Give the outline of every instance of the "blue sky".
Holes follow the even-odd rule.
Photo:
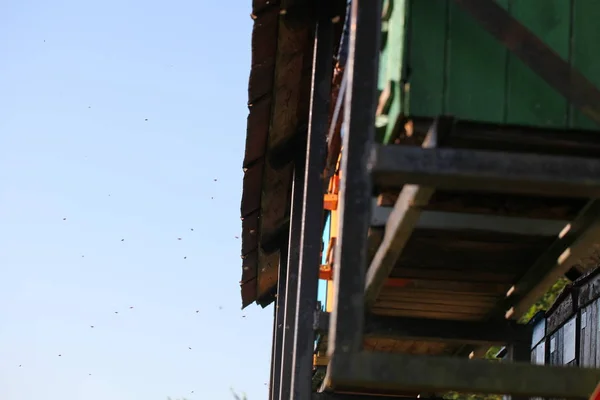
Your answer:
[[[164,400],[168,397],[209,400],[232,399],[230,387],[246,392],[251,400],[267,398],[273,308],[263,310],[254,305],[241,312],[239,290],[240,265],[239,216],[251,36],[250,1],[230,2],[177,0],[167,2],[134,0],[124,1],[26,0],[4,2],[0,9],[0,320],[0,398],[14,400]]]

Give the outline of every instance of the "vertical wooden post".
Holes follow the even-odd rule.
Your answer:
[[[301,229],[295,324],[295,330],[292,369],[292,400],[310,399],[312,389],[311,380],[312,376],[315,333],[313,328],[314,314],[317,305],[323,217],[323,181],[322,174],[325,168],[326,146],[333,61],[333,26],[330,13],[330,1],[319,1],[317,5],[318,20],[316,32],[313,59],[312,84],[304,182],[302,208],[302,225]]]
[[[279,400],[281,381],[282,350],[283,338],[283,328],[285,312],[285,304],[286,292],[285,294],[288,256],[287,242],[280,247],[280,257],[278,278],[277,297],[274,305],[273,338],[271,364],[271,374],[269,392],[269,400]]]
[[[286,400],[290,399],[291,393],[291,380],[294,343],[297,294],[301,228],[302,224],[302,210],[304,167],[304,153],[300,151],[296,158],[292,192],[292,199],[290,220],[288,256],[286,277],[285,298],[283,325],[283,335],[281,356],[282,360],[281,364],[280,389],[278,400]]]
[[[331,357],[327,381],[335,379],[337,368],[335,355],[357,353],[362,349],[364,326],[364,303],[365,275],[367,267],[367,236],[370,223],[371,199],[371,182],[368,163],[375,136],[375,115],[377,103],[377,82],[379,70],[379,59],[381,28],[381,12],[382,2],[369,0],[353,0],[350,9],[349,51],[346,67],[346,87],[342,145],[341,174],[338,209],[340,214],[339,235],[336,242],[334,274],[334,306],[331,316],[328,350]]]

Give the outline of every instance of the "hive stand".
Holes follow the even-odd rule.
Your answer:
[[[540,154],[447,147],[446,139],[459,129],[454,118],[443,116],[420,122],[429,128],[422,146],[375,145],[375,122],[382,9],[379,1],[352,0],[349,51],[344,80],[343,133],[339,203],[340,222],[335,251],[333,312],[321,312],[317,300],[323,216],[323,173],[329,118],[333,45],[331,10],[327,1],[319,2],[313,69],[310,122],[305,156],[295,161],[289,242],[283,245],[276,306],[270,400],[361,400],[384,399],[376,394],[407,398],[432,398],[447,391],[532,397],[588,399],[600,381],[600,370],[530,365],[531,328],[513,322],[539,297],[545,284],[565,274],[580,254],[586,250],[600,231],[600,160],[591,157],[557,154]],[[436,214],[423,219],[422,210],[436,189],[468,190],[550,196],[575,196],[588,198],[590,202],[537,263],[526,272],[493,311],[498,317],[485,321],[457,321],[379,316],[369,313],[413,231],[419,223],[433,224],[496,225],[499,230],[553,230],[545,226],[515,220],[504,226],[489,218],[436,219]],[[600,123],[600,94],[595,88],[492,0],[452,0],[479,22],[535,72],[592,119]],[[509,362],[494,362],[457,357],[383,353],[364,349],[364,338],[371,336],[387,338],[412,338],[462,343],[474,351],[496,344],[507,344]],[[367,250],[368,231],[372,224],[372,197],[376,188],[397,188],[401,193],[385,219],[385,235],[370,265]],[[312,388],[314,341],[316,334],[327,338],[328,363],[322,387]]]

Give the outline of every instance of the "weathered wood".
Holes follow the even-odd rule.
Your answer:
[[[383,396],[363,394],[349,393],[331,393],[324,392],[320,393],[312,393],[312,400],[392,400],[396,399],[401,400],[416,400],[420,398],[418,397],[394,396]],[[426,399],[429,400],[442,400],[440,399]]]
[[[345,154],[341,161],[341,179],[338,209],[341,217],[335,255],[334,274],[334,309],[332,313],[328,344],[328,354],[342,354],[360,351],[363,343],[362,335],[364,318],[363,305],[363,296],[365,284],[365,271],[367,267],[367,239],[370,220],[369,216],[371,204],[371,180],[365,165],[375,137],[375,110],[377,98],[377,82],[381,29],[381,3],[367,0],[354,0],[351,4],[349,56],[346,68],[347,82],[343,144]],[[334,362],[330,366],[328,373],[337,367]]]
[[[562,327],[567,320],[577,313],[577,295],[572,286],[569,284],[557,298],[551,308],[546,312],[546,325],[548,333],[552,333]]]
[[[372,153],[370,168],[375,184],[381,187],[400,187],[404,184],[411,184],[438,187],[444,189],[490,191],[566,197],[600,197],[600,161],[596,159],[541,155],[537,154],[523,154],[454,149],[427,149],[404,146],[377,146]]]
[[[373,305],[387,278],[397,262],[419,219],[422,207],[427,204],[435,189],[428,187],[423,187],[412,185],[404,185],[386,224],[385,233],[382,242],[374,256],[367,271],[365,291],[365,302],[367,309]],[[452,125],[452,119],[442,118],[434,122],[427,137],[421,146],[424,148],[435,148],[447,136]]]
[[[396,271],[421,269],[425,274],[433,270],[441,273],[440,280],[447,273],[464,273],[464,280],[469,282],[480,278],[484,282],[508,282],[512,283],[527,269],[533,264],[536,260],[553,242],[554,236],[529,236],[513,234],[489,232],[464,231],[415,230],[404,252],[399,259],[392,274],[394,277]],[[471,273],[476,274],[477,278],[467,276]]]
[[[293,353],[295,338],[295,324],[297,308],[298,281],[301,232],[302,224],[302,204],[304,188],[304,158],[299,156],[297,160],[294,175],[292,190],[291,217],[288,241],[287,258],[287,263],[284,310],[283,322],[283,333],[281,357],[281,368],[279,400],[288,399],[291,397],[291,381],[290,377],[293,371]]]
[[[325,169],[326,141],[331,81],[333,45],[333,27],[331,19],[331,2],[317,4],[318,21],[315,40],[309,124],[306,157],[306,166],[303,182],[304,188],[303,192],[300,246],[300,253],[295,323],[295,330],[292,374],[289,378],[292,382],[291,400],[303,400],[310,396],[313,371],[314,331],[311,326],[314,311],[317,307],[319,279],[319,269],[314,267],[320,265],[323,227],[323,186],[322,173]]]
[[[564,232],[520,279],[514,287],[515,288],[503,303],[499,312],[504,312],[512,308],[513,312],[513,318],[520,318],[560,277],[580,260],[594,246],[600,233],[600,202],[591,202]]]
[[[340,368],[335,370],[335,374],[330,374],[325,386],[341,388],[361,387],[364,391],[374,387],[400,391],[433,392],[455,391],[470,393],[495,394],[502,393],[510,395],[555,397],[571,399],[587,399],[600,380],[600,370],[592,369],[581,369],[533,365],[522,363],[501,363],[479,360],[469,360],[453,357],[434,357],[368,352],[362,352],[354,355],[334,355]]]
[[[415,229],[447,230],[456,231],[482,231],[528,235],[537,236],[552,236],[556,235],[568,224],[567,220],[534,219],[508,216],[487,215],[460,213],[451,213],[440,211],[422,211],[416,225]],[[377,227],[384,226],[392,213],[393,207],[374,207],[372,213],[371,227]]]
[[[600,269],[595,269],[579,281],[575,283],[578,288],[578,298],[577,302],[579,307],[583,307],[595,301],[600,298]],[[599,257],[598,251],[598,247],[594,245],[593,250],[595,258]],[[596,264],[599,262],[595,259],[592,264]]]
[[[580,366],[585,367],[600,367],[600,357],[599,353],[600,347],[600,341],[599,316],[600,301],[597,301],[585,307],[580,312],[581,323],[580,328],[581,329],[580,336],[580,353],[579,351]]]
[[[500,216],[540,219],[573,220],[588,201],[583,199],[552,198],[548,197],[519,195],[502,193],[468,192],[447,191],[437,190],[425,210],[431,210],[483,214],[492,214]]]
[[[409,239],[418,220],[420,212],[420,207],[427,202],[433,193],[433,189],[411,185],[407,185],[402,190],[401,194],[387,223],[383,240],[374,257],[367,272],[365,292],[365,300],[367,307],[371,307],[374,303],[385,281],[393,269],[401,253]]]
[[[365,338],[379,339],[402,340],[441,341],[443,342],[458,343],[487,344],[491,345],[517,342],[526,344],[530,336],[530,329],[526,326],[506,321],[494,322],[473,322],[438,320],[419,318],[402,318],[372,315],[365,317]],[[317,330],[326,335],[329,327],[329,314],[321,312],[317,317]]]

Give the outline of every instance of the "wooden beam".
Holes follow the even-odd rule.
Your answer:
[[[395,400],[393,399],[402,400],[442,400],[440,399],[434,399],[414,397],[399,396],[381,395],[374,395],[355,393],[335,393],[323,392],[321,393],[313,393],[312,400]]]
[[[556,236],[570,221],[542,219],[537,219],[503,216],[479,214],[446,212],[425,210],[421,212],[420,216],[415,229],[429,229],[438,230],[461,231],[469,230],[516,234],[539,236]],[[380,227],[385,225],[393,211],[393,207],[381,207],[375,206],[372,213],[372,219],[371,223],[373,227]]]
[[[563,230],[552,245],[536,262],[514,286],[507,294],[506,300],[497,308],[493,312],[492,317],[496,317],[500,313],[506,313],[506,318],[518,319],[522,317],[534,303],[544,295],[556,281],[587,255],[600,236],[600,201],[594,201],[589,203],[576,219]]]
[[[470,360],[454,357],[438,357],[372,352],[363,352],[355,354],[335,353],[331,360],[325,382],[326,386],[341,389],[347,387],[359,387],[364,390],[384,388],[391,391],[416,392],[436,392],[455,391],[463,393],[502,394],[517,396],[559,398],[587,400],[600,380],[600,369],[532,365],[524,363],[503,363],[480,360]]]
[[[465,149],[427,149],[405,146],[378,146],[372,154],[371,165],[372,176],[376,185],[387,188],[399,188],[406,184],[430,186],[441,189],[468,190],[565,197],[600,197],[600,159],[590,158],[553,156],[530,153],[511,153]]]
[[[584,114],[600,125],[600,91],[584,76],[533,33],[493,0],[453,0],[459,7],[473,16],[487,32],[497,39],[535,73],[547,82],[553,88],[567,99]]]
[[[422,207],[428,203],[433,194],[435,189],[431,187],[424,187],[413,185],[404,185],[391,213],[387,219],[384,237],[367,271],[365,287],[365,304],[367,308],[372,307],[379,293],[397,262],[419,219]],[[436,119],[423,142],[422,148],[428,149],[437,147],[440,137],[446,137],[451,128],[453,120],[446,118]]]
[[[379,395],[374,395],[355,393],[333,393],[323,392],[321,393],[313,393],[312,400],[395,400],[393,399],[402,400],[442,400],[440,399],[412,397],[401,396]]]
[[[487,322],[440,320],[417,318],[378,316],[370,314],[365,319],[365,337],[382,339],[403,340],[437,341],[455,343],[485,345],[504,345],[510,343],[529,343],[531,336],[531,330],[529,326],[509,321]],[[315,327],[317,331],[326,334],[329,328],[329,313],[317,312],[315,316]]]

